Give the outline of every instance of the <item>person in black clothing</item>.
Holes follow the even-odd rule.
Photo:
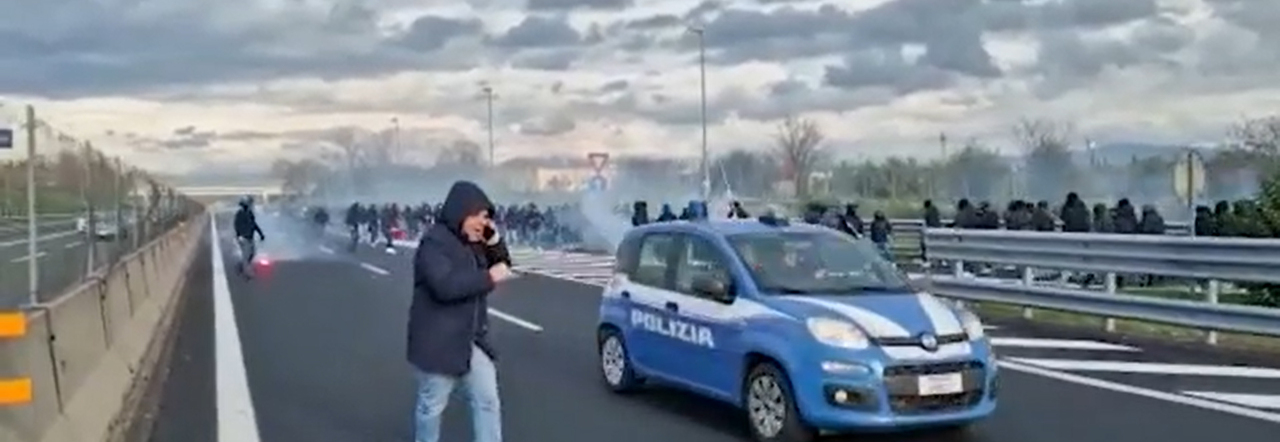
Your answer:
[[[1056,221],[1050,211],[1048,201],[1042,200],[1037,202],[1035,207],[1032,212],[1031,223],[1031,228],[1036,231],[1056,231]]]
[[[415,414],[415,441],[438,442],[443,412],[454,389],[460,384],[467,396],[473,422],[474,440],[478,442],[500,442],[502,438],[500,402],[495,361],[498,355],[488,338],[487,298],[497,284],[512,277],[510,254],[492,222],[493,204],[482,190],[473,182],[459,181],[449,191],[439,220],[420,240],[414,260],[414,291],[409,314],[407,349],[407,359],[414,368],[418,384]]]
[[[735,200],[731,202],[730,209],[728,213],[728,218],[733,219],[749,219],[750,216],[741,205],[741,202]]]
[[[892,256],[890,248],[890,244],[892,237],[892,226],[885,214],[881,211],[875,211],[873,217],[870,227],[870,238],[885,259],[892,260]]]
[[[660,213],[656,221],[659,222],[668,222],[673,221],[677,219],[676,215],[674,214],[670,204],[664,203],[662,206]]]
[[[1093,208],[1093,231],[1099,233],[1114,233],[1114,224],[1109,210],[1104,203],[1096,203]]]
[[[923,204],[923,216],[925,227],[930,228],[938,228],[942,227],[940,213],[936,206],[933,204],[932,200],[926,199]]]
[[[954,217],[951,227],[959,229],[966,229],[975,228],[977,224],[977,219],[975,211],[970,200],[966,198],[962,198],[957,202],[955,219]]]
[[[1136,212],[1134,208],[1128,199],[1124,198],[1119,200],[1115,208],[1116,212],[1113,222],[1115,233],[1124,234],[1133,234],[1138,233],[1138,220]]]
[[[1059,217],[1063,223],[1063,232],[1090,232],[1090,215],[1089,210],[1085,204],[1074,191],[1067,194],[1066,199],[1060,211]]]
[[[633,213],[631,219],[632,227],[644,225],[649,223],[649,218],[647,206],[647,202],[643,201],[636,201],[633,205]]]
[[[260,241],[265,241],[265,236],[256,221],[252,206],[253,202],[251,197],[245,197],[240,201],[239,208],[234,217],[234,231],[237,243],[240,249],[242,258],[237,267],[240,273],[250,278],[253,274],[251,263],[256,254],[256,246],[253,238],[256,234]]]
[[[1142,213],[1138,228],[1138,233],[1142,234],[1161,235],[1165,233],[1165,223],[1163,218],[1158,212],[1155,206],[1147,204],[1142,207]]]
[[[849,203],[845,205],[844,218],[849,226],[850,230],[858,236],[864,235],[865,231],[865,226],[863,221],[858,213],[858,205],[855,203]]]

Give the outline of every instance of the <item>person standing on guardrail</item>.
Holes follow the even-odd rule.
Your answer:
[[[252,260],[256,254],[256,245],[254,241],[255,233],[261,241],[265,241],[265,236],[257,223],[253,210],[253,201],[251,196],[244,196],[239,203],[239,208],[234,217],[234,230],[241,255],[241,259],[237,264],[238,271],[246,277],[252,278],[253,274]]]
[[[414,292],[410,310],[407,341],[407,359],[415,370],[418,383],[415,413],[415,442],[439,442],[442,415],[455,388],[461,388],[471,409],[475,442],[498,442],[502,440],[501,417],[495,350],[487,338],[488,327],[487,298],[497,284],[512,277],[510,255],[491,218],[495,208],[488,196],[474,182],[458,181],[449,190],[438,222],[420,239],[414,261]]]

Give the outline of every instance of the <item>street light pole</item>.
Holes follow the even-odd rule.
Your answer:
[[[36,152],[37,148],[36,137],[37,122],[34,107],[29,105],[25,108],[26,114],[27,157],[26,166],[26,183],[28,239],[27,243],[29,304],[34,305],[39,305],[39,273],[37,215],[36,163],[37,159]]]
[[[706,71],[705,42],[705,29],[698,27],[693,27],[688,30],[698,37],[699,53],[700,87],[701,144],[701,158],[702,184],[701,189],[703,202],[709,200],[711,192],[710,169],[708,150],[707,131],[708,133],[707,110]]]
[[[488,152],[489,168],[491,169],[495,166],[494,145],[494,129],[493,106],[494,93],[493,88],[489,86],[485,86],[482,91],[485,95],[487,107],[487,123],[488,145]]]

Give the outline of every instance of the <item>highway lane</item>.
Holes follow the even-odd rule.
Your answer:
[[[6,218],[0,220],[0,244],[16,241],[22,241],[26,240],[28,228],[26,219],[20,218]],[[37,231],[42,235],[73,229],[75,228],[75,219],[62,216],[54,217],[41,217],[38,221]]]
[[[43,235],[37,243],[38,252],[34,255],[39,264],[39,291],[41,300],[48,300],[59,295],[73,285],[79,283],[87,272],[90,243],[84,235],[72,230],[64,230]],[[16,241],[0,242],[0,308],[16,306],[28,302],[28,266],[31,260],[27,247],[27,241]],[[95,265],[99,266],[133,247],[132,239],[110,241],[98,241],[95,248]]]
[[[223,294],[214,288],[218,272],[196,273],[202,281],[189,286],[177,344],[166,363],[168,377],[156,399],[154,420],[144,423],[143,439],[157,442],[232,441],[227,434],[215,439],[219,413],[252,404],[259,441],[411,441],[410,423],[414,385],[404,356],[404,329],[411,288],[408,250],[394,256],[368,248],[353,256],[341,252],[338,244],[328,244],[314,254],[279,252],[299,259],[276,259],[270,269],[251,282],[231,274]],[[501,352],[499,366],[507,441],[611,440],[616,442],[664,440],[710,442],[744,440],[742,416],[730,407],[661,388],[632,397],[619,397],[605,391],[597,375],[594,336],[599,287],[530,274],[509,283],[492,295],[494,341]],[[931,434],[874,437],[869,440],[1013,442],[1145,441],[1200,442],[1229,436],[1233,441],[1272,441],[1280,426],[1266,421],[1008,369],[1003,376],[1001,405],[997,414],[960,437]],[[447,413],[444,441],[469,441],[469,424],[462,402],[455,402]],[[223,374],[224,383],[215,384],[215,371],[233,374],[240,371],[232,348],[242,351],[245,396],[237,396],[236,376]],[[225,296],[234,308],[234,320],[214,317],[215,302]],[[221,241],[223,268],[231,269],[232,243]],[[231,331],[238,335],[239,346],[216,346],[218,338],[228,343]],[[270,239],[263,249],[273,255]],[[268,232],[269,239],[286,233]]]

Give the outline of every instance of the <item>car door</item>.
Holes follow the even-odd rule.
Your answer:
[[[737,348],[745,323],[741,316],[734,314],[733,304],[709,298],[693,290],[693,280],[699,277],[709,277],[721,280],[731,291],[735,285],[731,275],[728,256],[712,237],[692,234],[683,236],[679,246],[680,252],[675,262],[673,285],[669,298],[675,304],[680,338],[673,340],[677,348],[673,352],[681,362],[678,375],[698,388],[714,394],[730,397],[738,387],[738,379],[731,368],[740,365]]]
[[[634,363],[644,371],[664,377],[673,377],[670,357],[673,346],[664,332],[671,317],[666,304],[674,275],[673,263],[676,256],[678,241],[677,235],[672,233],[652,233],[642,237],[634,272],[629,277],[628,282],[619,295],[625,299],[629,306],[627,327],[631,331],[628,335],[628,346]]]

